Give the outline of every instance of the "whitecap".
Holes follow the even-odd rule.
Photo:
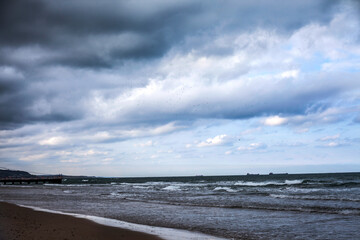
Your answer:
[[[217,187],[212,191],[222,191],[233,192],[237,192],[237,191],[228,187]]]
[[[270,197],[277,198],[282,198],[280,199],[289,198],[289,196],[288,195],[276,194],[270,194]]]
[[[284,183],[278,182],[269,181],[265,182],[248,182],[241,181],[237,182],[233,185],[240,186],[259,186],[276,185],[284,185]]]
[[[171,186],[164,187],[163,190],[172,191],[177,191],[181,190],[179,186],[169,185]]]
[[[302,184],[304,180],[285,180],[284,182],[274,181],[255,182],[250,182],[252,181],[247,182],[241,181],[236,182],[234,185],[239,186],[255,186],[253,187],[260,186],[278,185],[280,186],[283,185],[295,185]]]
[[[122,195],[116,192],[111,192],[110,195],[113,196],[119,196]]]
[[[140,189],[148,189],[151,187],[147,186],[133,186],[133,188]]]
[[[301,184],[305,181],[303,180],[285,180],[285,184],[288,185],[292,185]]]
[[[92,186],[89,184],[42,184],[45,186],[50,186],[55,187],[53,186],[68,187],[81,187]]]

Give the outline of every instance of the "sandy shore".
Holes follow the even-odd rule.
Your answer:
[[[139,240],[160,240],[159,237],[147,234],[114,227],[111,227],[98,224],[89,220],[63,215],[37,211],[28,208],[20,207],[16,205],[8,203],[0,202],[0,240],[39,240],[43,239],[46,240],[50,239],[55,240],[81,240],[79,239],[95,240],[100,239],[105,240],[116,239]]]

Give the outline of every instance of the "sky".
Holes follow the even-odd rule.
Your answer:
[[[128,177],[202,175],[234,175],[250,173],[276,173],[347,172],[360,171],[360,5],[359,1],[317,0],[270,1],[262,0],[225,1],[185,0],[176,1],[160,0],[141,0],[135,1],[99,0],[6,0],[0,2],[0,167],[25,170],[35,173]]]

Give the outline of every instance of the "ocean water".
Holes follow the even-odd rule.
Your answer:
[[[337,173],[335,174],[287,174],[236,176],[145,178],[102,178],[68,179],[61,184],[29,185],[0,185],[0,200],[31,206],[65,212],[91,215],[140,224],[189,230],[231,239],[360,239],[360,173]]]

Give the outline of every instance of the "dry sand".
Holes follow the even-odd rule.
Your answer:
[[[106,226],[95,223],[89,220],[63,215],[37,211],[31,209],[18,206],[10,203],[0,202],[0,240],[54,240],[101,240],[120,239],[133,240],[160,240],[161,238],[151,235],[119,228]]]

